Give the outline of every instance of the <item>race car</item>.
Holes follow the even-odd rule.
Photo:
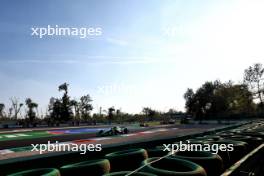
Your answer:
[[[111,136],[123,134],[127,134],[129,132],[127,128],[123,127],[122,127],[117,126],[113,127],[108,130],[100,130],[97,134],[97,136]]]

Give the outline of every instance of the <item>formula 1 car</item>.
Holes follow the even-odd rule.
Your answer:
[[[97,134],[97,136],[111,136],[124,134],[128,134],[128,132],[129,132],[127,128],[123,127],[116,126],[114,127],[113,127],[109,130],[100,130]]]

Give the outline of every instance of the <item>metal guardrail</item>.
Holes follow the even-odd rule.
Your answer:
[[[263,159],[264,148],[264,144],[261,144],[261,145],[248,154],[238,161],[224,172],[221,176],[236,176],[238,171],[239,172],[241,176],[241,174],[249,176],[255,176],[259,175],[255,173],[256,171],[255,169],[251,167],[249,171],[245,168],[248,168],[247,164],[251,162],[252,164],[252,161],[254,165],[258,167],[264,167],[262,166],[261,166],[257,157]]]

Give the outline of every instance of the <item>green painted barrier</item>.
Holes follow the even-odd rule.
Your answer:
[[[149,158],[142,162],[142,165],[146,166],[144,167],[143,167],[142,171],[152,173],[161,176],[207,176],[206,171],[199,165],[189,161],[181,159],[175,158],[165,158],[161,159],[157,157],[153,157],[155,158]]]
[[[66,165],[61,167],[60,170],[62,176],[71,176],[75,175],[80,176],[88,176],[86,175],[100,176],[104,174],[106,174],[110,172],[110,165],[109,160],[105,159],[98,159],[96,160],[90,160],[82,162]]]
[[[117,152],[113,152],[105,155],[105,159],[106,158],[110,161],[111,167],[111,172],[114,171],[121,171],[132,170],[138,168],[143,160],[147,159],[148,157],[147,151],[145,149],[139,148],[140,149],[136,149],[122,150]]]

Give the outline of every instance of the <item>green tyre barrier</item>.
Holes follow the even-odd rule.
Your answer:
[[[218,154],[223,160],[224,166],[225,168],[229,167],[240,159],[247,154],[248,150],[248,144],[245,142],[241,141],[229,140],[225,139],[223,140],[211,142],[211,144],[225,144],[227,145],[232,144],[233,146],[233,151],[223,151],[219,150],[218,153]]]
[[[157,146],[154,148],[146,149],[148,154],[148,157],[160,157],[164,156],[168,154],[168,151],[164,151],[164,147],[162,146]]]
[[[110,172],[110,162],[106,159],[100,159],[96,160],[90,160],[82,162],[66,165],[62,166],[60,169],[61,175],[64,176],[71,176],[75,175],[82,176],[88,176],[86,175],[93,176],[100,176],[104,174],[106,174]]]
[[[143,161],[142,164],[146,167],[143,167],[142,171],[145,172],[147,172],[155,174],[159,176],[207,176],[206,171],[201,166],[190,161],[185,160],[177,158],[164,158],[159,160],[158,161],[159,157],[155,157],[153,158],[149,158]]]
[[[60,174],[59,170],[58,170],[54,168],[39,168],[37,169],[27,170],[11,174],[7,175],[10,176],[60,176]]]
[[[227,137],[235,135],[235,133],[231,132],[220,132],[216,134],[219,135],[221,137]]]
[[[242,133],[238,133],[238,135],[249,136],[256,137],[260,137],[264,139],[264,132],[240,132]]]
[[[152,173],[140,172],[136,172],[132,174],[130,174],[132,171],[121,171],[119,172],[115,172],[103,175],[104,176],[127,176],[125,175],[129,174],[132,176],[156,176],[158,175],[150,174]]]
[[[209,136],[197,137],[195,139],[203,141],[203,140],[208,141],[217,141],[223,139],[221,136],[215,135],[207,135]]]
[[[178,152],[177,152],[173,155],[169,156],[173,158],[175,158],[174,157],[191,161],[203,167],[205,170],[208,176],[219,176],[223,171],[223,161],[221,157],[219,155],[210,153],[211,152],[199,151],[180,151]]]
[[[188,139],[189,142],[191,144],[202,144],[205,140],[206,139],[195,138],[193,139]],[[187,144],[188,142],[186,141],[182,142],[183,144]],[[178,144],[180,143],[176,143],[174,144]]]
[[[178,144],[176,145],[185,144],[203,144],[204,142],[204,140],[196,139],[195,139],[191,138],[193,139],[188,139],[184,141],[180,142],[173,142],[173,144]]]
[[[229,139],[237,141],[242,141],[248,143],[248,146],[250,151],[254,149],[260,145],[261,143],[262,145],[263,139],[259,137],[244,136],[238,135],[234,135],[236,136],[232,136],[225,138],[228,139]]]
[[[111,172],[122,171],[133,170],[139,167],[142,161],[143,161],[148,158],[148,155],[146,150],[141,148],[137,149],[132,149],[126,150],[110,153],[105,155],[105,158],[109,160],[110,162],[111,168]]]

